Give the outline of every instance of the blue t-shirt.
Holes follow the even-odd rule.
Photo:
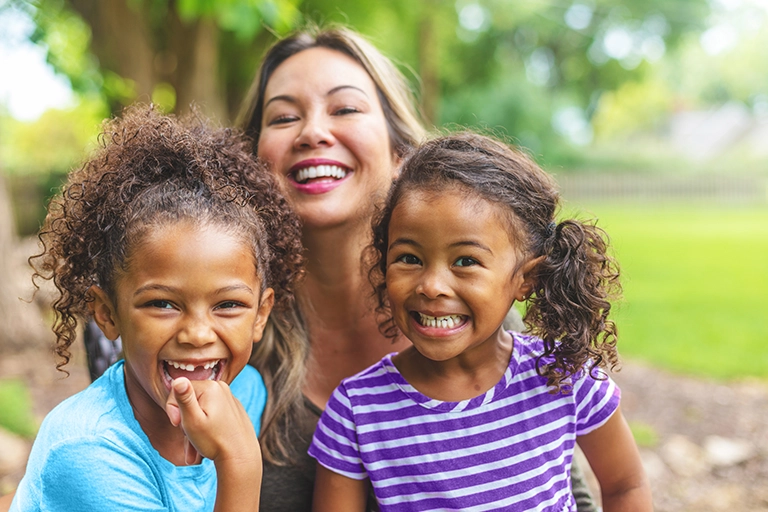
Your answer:
[[[213,511],[217,488],[216,470],[212,460],[204,459],[201,464],[190,466],[176,466],[161,456],[153,447],[135,417],[126,392],[123,365],[121,361],[112,366],[86,389],[64,401],[51,411],[43,422],[32,449],[24,478],[20,483],[10,508],[10,512],[49,511],[99,511],[112,510],[129,511]],[[247,365],[231,384],[232,393],[241,402],[252,421],[257,434],[260,430],[260,419],[266,403],[266,389],[259,372]]]

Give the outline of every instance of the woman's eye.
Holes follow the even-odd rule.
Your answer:
[[[420,260],[415,256],[411,254],[406,254],[401,256],[400,256],[394,261],[399,262],[401,262],[410,265],[416,265],[420,264]]]
[[[334,115],[343,115],[361,112],[357,108],[349,106],[347,106],[342,108],[338,109],[334,112]]]
[[[457,259],[455,263],[456,266],[463,267],[470,266],[478,264],[477,260],[474,259],[470,257],[462,257],[458,259]]]
[[[295,121],[298,119],[296,116],[288,115],[280,115],[270,120],[267,124],[269,126],[284,124],[290,123]]]

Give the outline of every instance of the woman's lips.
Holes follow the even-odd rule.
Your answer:
[[[321,194],[334,189],[344,182],[352,173],[347,167],[336,161],[320,159],[309,159],[298,163],[293,166],[289,172],[289,180],[295,189],[302,193],[311,194]]]

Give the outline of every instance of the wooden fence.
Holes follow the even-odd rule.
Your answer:
[[[768,176],[742,176],[734,177],[719,175],[700,175],[681,176],[625,174],[563,174],[555,175],[563,196],[567,200],[609,200],[645,202],[707,202],[741,204],[768,204]]]

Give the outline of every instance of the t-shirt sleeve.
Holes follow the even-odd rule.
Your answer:
[[[580,436],[590,433],[606,423],[617,409],[620,402],[620,390],[613,380],[601,369],[597,369],[592,371],[595,378],[583,372],[574,384],[574,392],[576,400],[576,414],[577,426],[576,435]]]
[[[333,393],[319,421],[311,444],[308,453],[322,465],[334,472],[356,480],[362,480],[368,477],[367,473],[361,461],[353,409],[348,395],[342,383]]]
[[[246,365],[239,375],[233,380],[230,388],[234,396],[240,401],[250,418],[254,426],[257,437],[260,433],[261,419],[265,408],[267,397],[267,390],[262,377],[256,369],[248,365]]]
[[[40,510],[54,512],[76,511],[85,512],[102,512],[106,510],[135,511],[168,511],[168,497],[161,494],[158,477],[140,457],[110,444],[106,441],[98,439],[86,440],[78,439],[54,445],[47,455],[41,474]],[[24,503],[18,503],[18,510],[26,510]]]

